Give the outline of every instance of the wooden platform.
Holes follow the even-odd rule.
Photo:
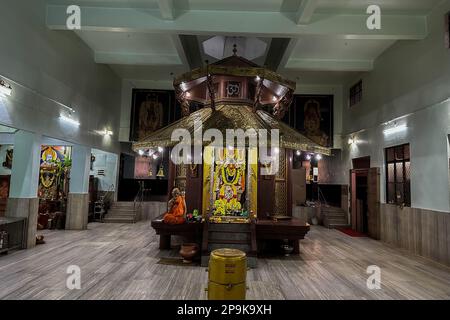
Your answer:
[[[309,232],[310,228],[309,224],[306,223],[301,220],[296,218],[293,218],[289,220],[280,220],[276,221],[270,220],[258,220],[256,224],[256,233],[257,241],[260,243],[265,240],[281,240],[288,239],[293,245],[293,254],[299,254],[300,252],[299,240],[304,239],[305,235]]]
[[[164,214],[151,221],[151,225],[156,232],[156,234],[160,236],[159,245],[159,249],[171,249],[171,236],[180,236],[185,237],[187,241],[191,242],[195,242],[201,244],[202,235],[203,229],[203,223],[187,223],[176,225],[170,225],[163,222]]]
[[[309,225],[296,217],[289,220],[280,220],[276,221],[270,220],[257,220],[256,225],[256,239],[258,243],[273,240],[281,240],[288,239],[293,245],[294,249],[293,254],[300,254],[299,240],[303,239],[310,229]],[[170,225],[163,223],[163,214],[150,223],[160,237],[159,246],[160,249],[170,249],[171,237],[173,235],[184,236],[189,242],[194,241],[201,244],[202,242],[203,223],[188,223],[177,225]]]

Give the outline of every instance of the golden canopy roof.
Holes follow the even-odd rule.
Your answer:
[[[133,143],[132,149],[137,152],[140,150],[161,147],[172,147],[177,144],[180,140],[172,141],[172,132],[179,127],[189,131],[193,140],[195,134],[202,136],[207,129],[218,129],[222,134],[225,142],[227,129],[242,129],[245,131],[249,129],[253,129],[257,131],[265,128],[270,136],[270,129],[278,129],[280,137],[280,147],[285,148],[327,155],[330,155],[330,149],[319,145],[301,134],[280,120],[278,120],[270,114],[263,110],[258,110],[254,111],[250,106],[243,105],[219,104],[214,111],[210,108],[203,108],[167,126],[149,134],[138,142]],[[201,120],[202,124],[201,129],[193,125],[196,120]],[[209,141],[201,143],[208,146]],[[268,137],[268,146],[270,146],[270,137]]]

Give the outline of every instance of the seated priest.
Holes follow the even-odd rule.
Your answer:
[[[165,214],[163,219],[165,223],[170,224],[182,224],[185,222],[186,206],[185,199],[182,195],[179,189],[175,187],[172,191],[172,197],[168,203],[168,212]]]

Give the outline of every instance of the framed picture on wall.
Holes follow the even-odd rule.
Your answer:
[[[130,141],[138,141],[150,133],[155,131],[169,124],[170,114],[173,110],[175,105],[175,100],[174,91],[170,90],[135,89],[132,90],[132,108],[131,113],[130,136]]]
[[[313,141],[322,146],[329,147],[333,147],[333,95],[295,95],[291,107],[292,109],[287,120],[291,126]]]
[[[9,196],[10,180],[11,176],[9,175],[0,175],[0,200],[7,200]]]

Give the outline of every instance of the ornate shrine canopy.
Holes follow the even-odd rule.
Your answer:
[[[188,130],[191,134],[192,140],[196,134],[203,137],[203,133],[208,129],[217,129],[222,133],[225,143],[226,129],[242,129],[245,131],[249,129],[266,129],[268,133],[268,144],[270,147],[270,129],[279,129],[280,139],[280,147],[285,148],[329,155],[330,149],[319,145],[315,143],[273,116],[262,110],[253,111],[251,107],[243,105],[226,105],[218,105],[215,111],[210,108],[203,108],[165,127],[150,134],[140,141],[133,143],[133,150],[135,151],[161,147],[172,147],[180,141],[171,141],[172,133],[175,129],[180,128]],[[200,128],[193,126],[196,120],[202,120],[202,127]],[[211,142],[203,142],[203,145],[207,145]]]
[[[211,142],[194,141],[195,137],[203,137],[203,133],[209,129],[218,129],[222,134],[225,143],[227,129],[241,129],[245,131],[252,128],[257,132],[261,129],[268,130],[267,142],[270,147],[270,131],[278,128],[280,139],[279,147],[329,155],[330,149],[317,144],[281,121],[288,110],[292,101],[296,83],[286,79],[275,72],[259,66],[244,58],[236,55],[236,49],[233,55],[214,63],[195,69],[176,78],[173,83],[176,97],[181,106],[183,118],[167,126],[149,134],[139,141],[134,143],[132,149],[136,151],[159,147],[172,147],[180,141],[172,141],[172,132],[178,128],[187,129],[191,134],[192,143],[207,145]],[[190,114],[191,103],[199,104],[204,107]],[[196,128],[194,124],[196,120],[201,120],[202,128]],[[272,114],[263,110],[272,110]]]

